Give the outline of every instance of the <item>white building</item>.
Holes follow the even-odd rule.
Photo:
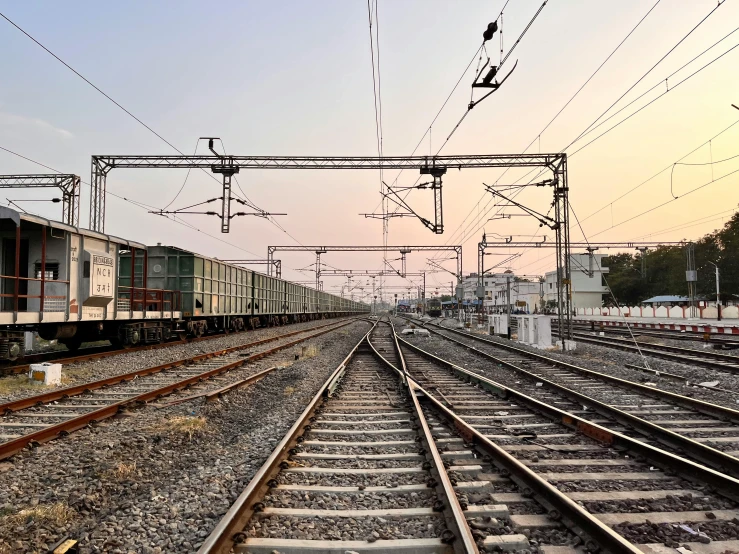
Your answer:
[[[603,259],[607,255],[582,253],[584,254],[570,254],[570,264],[572,284],[572,308],[598,308],[603,306],[603,297],[608,291],[603,276],[609,272],[608,268],[603,266]],[[557,274],[556,270],[545,273],[544,293],[546,302],[557,302]]]
[[[541,309],[541,303],[542,283],[537,281],[517,280],[513,274],[510,274],[511,279],[510,286],[510,312],[521,311],[528,313],[533,313]],[[504,282],[496,285],[493,296],[492,311],[499,313],[507,311],[508,284]]]
[[[484,299],[486,304],[493,299],[493,295],[496,290],[496,286],[501,283],[505,284],[507,276],[512,275],[510,272],[505,273],[488,273],[483,276],[483,286],[485,289],[485,294]],[[478,273],[472,273],[463,279],[462,284],[464,288],[464,300],[473,300],[477,298],[476,293],[478,282]]]

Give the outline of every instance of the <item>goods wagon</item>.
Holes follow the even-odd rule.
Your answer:
[[[134,287],[144,286],[144,275],[148,287],[179,291],[182,316],[184,321],[183,330],[196,336],[212,331],[228,331],[274,324],[281,324],[331,316],[348,315],[367,311],[369,307],[362,303],[352,301],[233,265],[180,248],[158,244],[147,248],[147,255],[134,253]],[[120,283],[131,286],[131,256],[124,254],[121,260]]]
[[[74,351],[82,342],[107,339],[120,346],[161,342],[174,336],[199,335],[209,331],[224,331],[365,312],[370,309],[366,304],[351,301],[228,264],[185,250],[160,245],[149,247],[143,244],[0,207],[0,360],[13,360],[23,356],[24,333],[31,331],[48,340],[56,339]]]
[[[23,355],[24,331],[35,331],[46,340],[56,339],[71,349],[76,349],[84,341],[104,339],[119,340],[119,332],[124,335],[155,320],[159,322],[159,327],[173,328],[181,316],[177,303],[177,293],[159,290],[151,291],[145,288],[137,290],[119,283],[117,276],[121,252],[146,249],[143,244],[0,207],[0,296],[2,300],[0,314],[0,359],[15,359]]]

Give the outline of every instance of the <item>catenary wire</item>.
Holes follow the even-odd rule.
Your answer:
[[[567,101],[529,144],[524,150],[525,154],[529,149],[553,123],[601,70],[605,65],[617,52],[658,5],[661,0],[658,0],[609,54],[606,58]],[[474,212],[475,207],[474,205],[459,225],[452,236],[448,241],[449,244],[453,242],[459,230]],[[509,171],[509,167],[496,179],[496,184]],[[462,232],[462,237],[466,236],[466,232],[472,224],[466,226]],[[479,208],[480,201],[487,197],[487,194],[483,194],[476,204]],[[492,200],[491,198],[485,206],[486,208]]]
[[[605,131],[589,142],[576,150],[576,151],[569,155],[569,157],[575,156],[574,155],[601,138],[606,134],[620,125],[632,117],[640,112],[647,107],[661,98],[666,94],[672,90],[673,90],[702,71],[704,69],[705,69],[732,51],[736,48],[739,47],[739,43],[722,54],[718,56],[697,70],[691,74],[689,75],[666,91],[655,98],[648,103],[629,115],[622,120]],[[543,174],[543,171],[540,171],[539,173],[532,178],[529,182],[531,182],[538,177]],[[577,139],[573,141],[567,146],[563,149],[561,150],[563,151],[576,142]],[[491,207],[482,217],[486,217],[489,212],[493,210],[492,209]],[[478,230],[479,230],[480,226],[478,226],[478,227],[472,234]],[[689,63],[690,63],[696,59],[697,58],[693,58]],[[533,172],[533,170],[526,174],[528,175]],[[579,136],[584,136],[585,132],[584,132]],[[701,23],[708,17],[708,16],[701,21]],[[689,64],[684,64],[683,69],[684,67]],[[513,197],[517,196],[517,192]],[[696,26],[691,31],[695,30]],[[673,47],[672,51],[676,47]],[[490,201],[486,206],[489,205]]]

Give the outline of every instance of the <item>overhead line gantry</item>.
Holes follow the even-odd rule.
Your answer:
[[[61,200],[63,211],[62,222],[79,228],[80,177],[73,174],[65,174],[51,173],[49,174],[28,174],[0,175],[0,188],[15,188],[19,189],[38,188],[59,188],[63,194]]]
[[[449,169],[531,167],[549,168],[566,188],[566,154],[560,153],[540,154],[498,154],[466,155],[337,157],[333,156],[242,156],[220,155],[93,155],[91,162],[91,179],[92,189],[90,209],[90,229],[104,232],[105,210],[105,195],[108,173],[115,168],[188,169],[203,169],[222,176],[223,191],[221,212],[222,232],[229,232],[231,177],[244,169],[293,169],[314,170],[341,169],[346,170],[377,169],[417,170],[423,175],[430,175],[432,182],[417,187],[432,189],[434,197],[434,222],[419,215],[396,193],[389,199],[408,211],[403,214],[416,217],[435,234],[443,234],[442,177]]]

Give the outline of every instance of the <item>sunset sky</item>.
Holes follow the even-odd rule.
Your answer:
[[[618,2],[550,0],[506,63],[506,71],[518,60],[517,69],[499,91],[473,110],[441,151],[445,154],[568,152],[570,201],[588,239],[605,241],[694,239],[722,225],[739,204],[739,156],[739,131],[739,65],[739,0],[725,1],[660,63],[664,56],[717,6],[717,0],[622,0]],[[228,153],[248,155],[377,155],[367,2],[347,0],[269,2],[0,2],[0,11],[183,152],[208,152],[200,136],[220,136]],[[303,171],[245,170],[237,177],[245,195],[265,210],[288,213],[274,223],[260,218],[235,218],[230,235],[221,235],[217,217],[190,216],[182,220],[204,232],[147,213],[145,208],[109,195],[105,232],[147,243],[163,242],[219,258],[264,258],[269,244],[382,244],[381,221],[360,216],[379,205],[379,171]],[[379,0],[377,13],[384,155],[409,155],[423,137],[418,154],[436,153],[467,108],[477,56],[429,133],[429,125],[480,46],[482,31],[499,13],[505,1]],[[0,18],[2,85],[0,89],[0,146],[64,172],[76,173],[89,183],[91,154],[172,154],[173,150],[5,20]],[[541,234],[537,221],[525,217],[487,221],[498,209],[481,183],[521,184],[533,177],[526,170],[450,170],[444,181],[445,234],[434,235],[413,218],[391,219],[389,244],[464,245],[464,272],[476,269],[476,245],[484,229],[490,237]],[[109,192],[159,209],[172,202],[185,181],[186,170],[113,170],[108,179]],[[543,3],[535,0],[510,0],[503,14],[504,55]],[[220,196],[220,185],[201,172],[193,171],[171,209]],[[553,270],[553,250],[527,251],[507,267],[528,275]],[[376,269],[382,266],[381,254],[325,254],[324,262],[341,269]],[[315,262],[313,252],[283,254],[283,278],[310,281],[313,273],[296,271]],[[0,174],[45,172],[43,168],[0,149]],[[529,188],[516,199],[546,213],[551,189]],[[655,4],[646,19],[550,126],[546,126]],[[414,191],[408,198],[412,208],[432,220],[433,204],[429,191]],[[60,220],[59,204],[18,202],[24,209]],[[579,140],[569,144],[647,73],[643,79],[598,122],[623,110]],[[0,201],[50,197],[51,192],[6,190]],[[427,285],[448,292],[451,274],[430,274]],[[424,254],[408,256],[408,271],[429,269]],[[83,185],[81,224],[88,225],[89,187]],[[499,34],[486,47],[493,61],[501,59]],[[418,175],[407,171],[397,180],[400,187],[413,184]],[[582,240],[582,232],[573,217],[571,239]],[[327,290],[343,281],[338,277],[325,279]],[[407,285],[409,280],[394,278],[389,285]],[[603,137],[598,136],[645,106]],[[396,173],[386,170],[385,180],[393,181]]]

